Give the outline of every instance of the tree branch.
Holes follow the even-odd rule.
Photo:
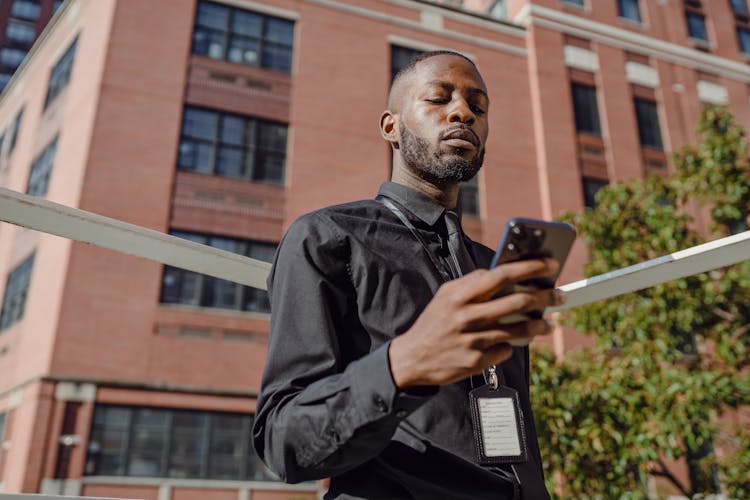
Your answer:
[[[661,459],[659,459],[660,469],[651,468],[648,473],[652,475],[664,477],[670,481],[683,495],[689,498],[691,497],[691,494],[669,470]]]

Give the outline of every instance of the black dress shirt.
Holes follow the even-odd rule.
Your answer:
[[[417,191],[395,183],[385,183],[379,192],[398,206],[420,234],[426,249],[390,209],[373,199],[329,207],[301,217],[290,228],[280,244],[268,281],[272,312],[269,348],[253,430],[254,448],[269,467],[285,481],[294,482],[331,477],[330,488],[325,498],[408,499],[519,499],[519,481],[524,500],[547,500],[528,392],[528,348],[514,348],[513,357],[501,365],[505,383],[519,391],[529,452],[528,463],[491,467],[476,465],[467,391],[484,383],[476,377],[449,385],[402,391],[396,389],[390,371],[387,351],[390,340],[408,330],[442,284],[451,278],[443,207]],[[494,251],[465,237],[464,241],[477,267],[487,267]]]

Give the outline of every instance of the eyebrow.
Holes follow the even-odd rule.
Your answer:
[[[436,85],[442,87],[447,90],[453,90],[456,86],[446,81],[438,80],[433,80],[429,82],[428,81],[428,85]],[[489,101],[489,97],[486,91],[478,87],[472,87],[468,89],[468,93],[472,95],[477,94],[481,95]]]

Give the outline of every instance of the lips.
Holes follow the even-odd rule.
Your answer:
[[[476,149],[479,145],[479,140],[476,134],[473,130],[466,128],[459,128],[450,130],[443,134],[441,140],[442,141],[450,146],[463,149]]]

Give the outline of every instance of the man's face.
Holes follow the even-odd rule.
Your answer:
[[[450,183],[466,181],[474,177],[482,165],[488,132],[487,113],[489,102],[482,78],[470,63],[457,56],[441,55],[420,62],[405,86],[400,114],[399,145],[405,166],[423,179],[440,186]]]

